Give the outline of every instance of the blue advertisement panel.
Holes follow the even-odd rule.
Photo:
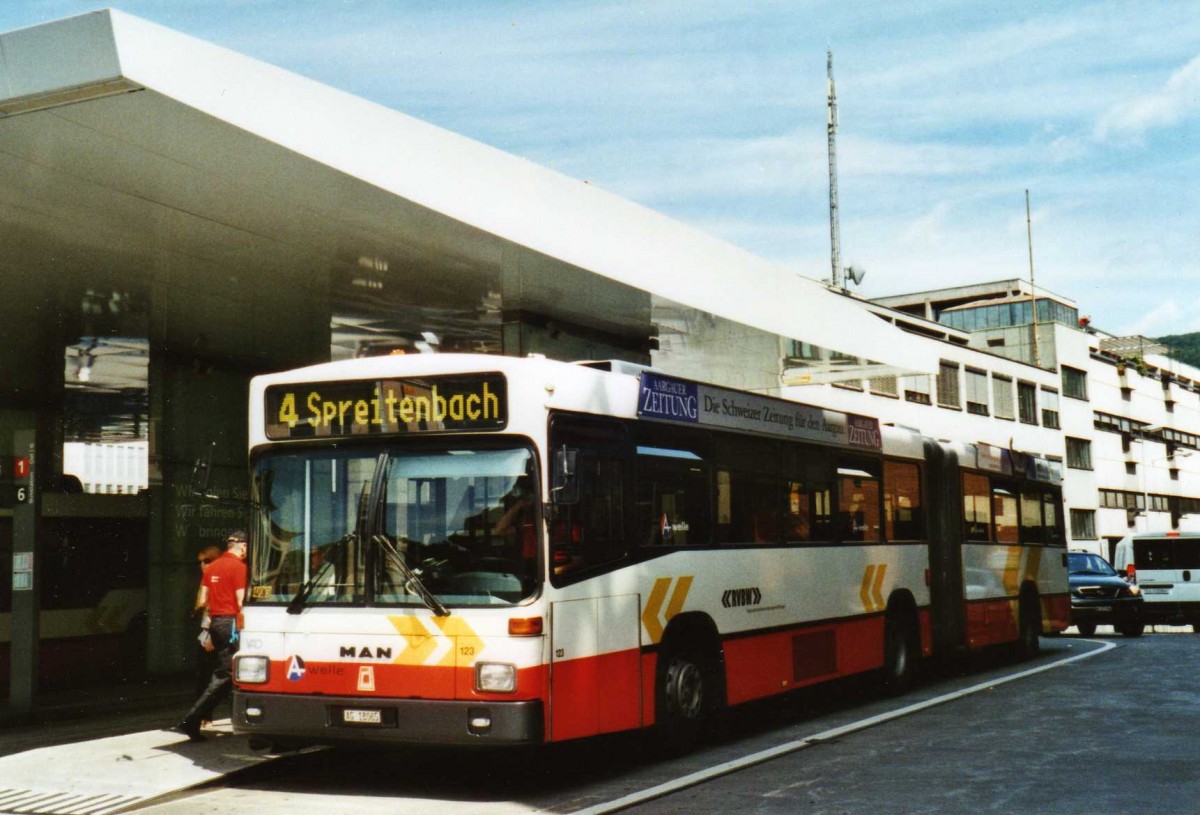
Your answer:
[[[653,418],[671,421],[695,423],[699,422],[699,384],[678,380],[649,372],[643,372],[641,376],[638,415],[644,418]]]
[[[638,415],[642,418],[689,423],[876,450],[883,446],[877,419],[824,409],[786,400],[725,389],[646,372],[641,375]]]

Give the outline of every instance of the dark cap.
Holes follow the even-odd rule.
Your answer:
[[[247,542],[247,533],[243,530],[235,530],[227,535],[225,540],[226,544],[241,543]]]

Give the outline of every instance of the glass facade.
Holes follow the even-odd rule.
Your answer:
[[[939,314],[938,321],[945,325],[965,331],[976,331],[1032,324],[1032,307],[1030,301],[1024,300],[943,311]],[[1037,301],[1039,323],[1058,323],[1073,327],[1078,327],[1078,309],[1044,298]]]

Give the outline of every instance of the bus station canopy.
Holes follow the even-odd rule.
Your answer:
[[[324,297],[341,287],[352,296],[387,290],[397,313],[417,329],[492,320],[497,313],[533,315],[619,337],[655,337],[657,304],[691,310],[838,353],[810,356],[812,381],[823,381],[820,359],[836,359],[837,378],[937,371],[936,352],[847,297],[785,268],[608,192],[363,99],[129,15],[105,10],[0,35],[0,275],[50,283],[93,273],[146,279],[158,296],[154,321],[167,342],[265,361],[296,341],[287,330],[264,331],[262,316],[283,307],[279,291]],[[205,328],[231,309],[243,319],[217,336]]]

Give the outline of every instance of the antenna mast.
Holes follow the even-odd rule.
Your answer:
[[[1032,347],[1034,365],[1040,367],[1040,359],[1038,333],[1038,305],[1036,295],[1032,238],[1029,189],[1025,189],[1025,196],[1027,223],[1027,239],[1029,258],[1029,265],[1030,293],[1032,316]]]
[[[838,121],[835,84],[833,74],[833,59],[831,46],[827,51],[827,92],[828,116],[827,123],[828,145],[829,198],[831,247],[831,284],[836,288],[841,288],[840,233],[837,176],[836,145],[836,133]]]

